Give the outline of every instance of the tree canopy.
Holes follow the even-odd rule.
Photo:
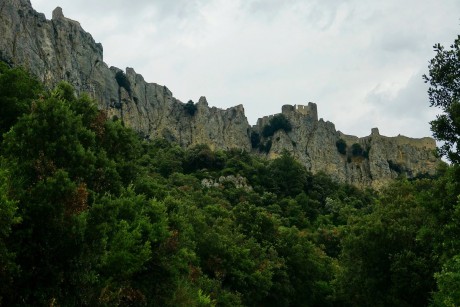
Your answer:
[[[440,108],[443,113],[437,116],[435,120],[431,121],[431,127],[434,134],[435,138],[443,142],[439,150],[440,154],[456,164],[460,162],[460,78],[460,35],[448,49],[439,44],[434,45],[435,56],[430,62],[428,75],[424,75],[424,81],[430,85],[428,92],[429,99],[432,106]]]
[[[240,150],[212,150],[206,145],[197,145],[186,149],[162,139],[145,140],[119,122],[111,120],[85,95],[77,97],[69,84],[61,83],[50,92],[23,70],[0,64],[1,147],[0,151],[0,305],[135,306],[455,306],[460,304],[460,238],[459,178],[456,107],[458,79],[458,55],[439,47],[437,56],[430,65],[430,74],[432,105],[441,107],[445,113],[432,122],[436,137],[447,142],[443,152],[454,163],[441,166],[436,177],[407,181],[403,176],[381,191],[365,190],[341,183],[323,173],[312,174],[287,152],[270,161]],[[291,123],[280,117],[270,122],[269,138],[278,129],[289,131]],[[346,143],[337,142],[337,151],[347,154]],[[261,137],[254,135],[254,148]],[[364,154],[362,148],[349,148]]]

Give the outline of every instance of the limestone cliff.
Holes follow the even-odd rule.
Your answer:
[[[63,79],[74,86],[78,94],[86,92],[97,101],[100,109],[105,110],[110,117],[118,117],[146,138],[163,137],[185,147],[196,144],[207,144],[214,149],[238,148],[262,154],[259,149],[251,147],[251,134],[261,133],[271,117],[260,118],[256,126],[250,127],[241,105],[224,110],[209,106],[205,98],[201,97],[198,102],[185,104],[174,98],[172,92],[164,86],[147,82],[130,67],[124,71],[115,67],[109,67],[103,60],[103,49],[101,44],[95,42],[91,35],[83,30],[78,22],[67,18],[59,7],[54,10],[51,20],[47,20],[44,15],[35,11],[28,0],[0,0],[0,59],[12,65],[24,66],[51,88]],[[269,158],[277,157],[283,150],[288,150],[313,172],[323,171],[342,181],[364,186],[378,187],[402,173],[412,176],[434,173],[438,161],[432,154],[436,144],[430,137],[417,140],[400,136],[392,138],[381,136],[375,129],[369,137],[359,138],[346,135],[336,130],[332,123],[318,120],[316,105],[311,103],[307,106],[283,106],[282,113],[292,125],[292,131],[277,130],[273,136],[259,139],[260,144],[271,145],[264,148]],[[346,144],[345,149],[339,152],[337,143],[341,138]],[[360,144],[361,152],[354,153],[355,144]]]
[[[286,132],[282,129],[277,130],[272,137],[262,137],[260,141],[262,145],[270,143],[269,150],[265,147],[268,156],[273,158],[281,154],[283,150],[287,150],[305,165],[313,174],[321,171],[330,174],[341,181],[361,186],[371,186],[378,188],[384,185],[401,174],[405,174],[409,178],[421,175],[434,175],[439,161],[434,154],[436,147],[435,139],[429,138],[414,139],[403,136],[391,137],[381,136],[377,128],[372,129],[371,135],[361,138],[344,134],[336,130],[334,124],[330,122],[326,122],[322,119],[318,120],[317,107],[315,103],[310,103],[306,106],[286,105],[282,107],[282,115],[287,118],[292,127],[292,131]],[[251,128],[261,136],[265,126],[269,124],[272,115],[258,120],[257,124]],[[343,140],[346,146],[341,154],[338,144],[339,140]]]
[[[90,34],[84,31],[78,22],[64,17],[61,7],[56,8],[53,12],[51,20],[47,20],[44,15],[35,11],[28,0],[0,0],[0,59],[12,65],[24,66],[51,87],[64,80],[72,84],[78,93],[87,92],[98,102],[100,108],[106,110],[109,116],[116,116],[146,137],[164,137],[185,146],[202,143],[208,144],[213,148],[223,149],[236,147],[250,150],[250,144],[248,135],[250,127],[244,114],[244,109],[241,105],[225,110],[209,107],[204,96],[195,106],[197,111],[192,114],[186,110],[185,104],[174,98],[171,91],[164,86],[147,82],[131,68],[126,68],[126,73],[115,67],[109,67],[103,60],[103,49],[101,44],[96,43]]]

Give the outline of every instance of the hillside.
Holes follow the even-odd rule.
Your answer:
[[[433,133],[444,144],[437,150],[452,163],[440,163],[434,175],[422,176],[414,171],[432,167],[430,158],[423,158],[435,147],[432,138],[415,140],[401,136],[391,138],[382,136],[374,128],[369,137],[359,138],[336,131],[333,124],[318,118],[315,103],[304,106],[284,105],[281,113],[259,119],[257,125],[245,129],[248,139],[213,139],[217,135],[231,137],[228,131],[240,125],[232,120],[236,115],[245,120],[242,107],[225,110],[209,108],[204,97],[197,104],[177,102],[165,87],[147,85],[169,95],[162,107],[174,111],[167,116],[159,111],[156,133],[178,113],[184,118],[164,126],[170,132],[165,135],[146,135],[124,116],[130,102],[135,104],[132,79],[115,68],[109,69],[102,63],[91,71],[109,72],[106,82],[115,82],[115,91],[122,97],[113,108],[102,103],[110,87],[86,94],[80,85],[96,82],[77,69],[61,75],[63,82],[47,68],[60,69],[66,59],[74,69],[86,49],[84,44],[67,48],[67,43],[79,35],[89,38],[75,21],[65,19],[58,8],[52,21],[33,11],[28,1],[0,1],[2,33],[2,59],[0,63],[0,306],[342,306],[460,306],[460,215],[459,88],[460,36],[448,50],[438,44],[425,79],[430,85],[428,93],[433,106],[442,108],[442,114],[431,122]],[[209,120],[221,130],[210,133],[206,121],[201,128],[193,125],[202,112],[208,112]],[[184,122],[197,129],[191,139],[176,139]],[[47,50],[68,50],[72,57],[48,56],[42,50],[43,42],[50,43]],[[376,169],[390,169],[384,177],[365,177]],[[24,43],[34,36],[37,43],[27,50]],[[60,24],[74,28],[72,35],[61,31]],[[242,142],[246,145],[225,147],[232,142]],[[379,190],[360,187],[375,184]],[[165,110],[152,103],[151,110]],[[355,167],[348,173],[340,173],[348,167]]]
[[[0,59],[12,65],[26,67],[51,89],[63,80],[72,84],[78,94],[87,93],[98,102],[98,109],[105,110],[110,118],[118,118],[146,138],[164,138],[183,147],[205,144],[214,149],[241,149],[272,158],[287,150],[308,169],[315,173],[324,172],[343,182],[351,183],[358,186],[379,188],[403,173],[410,179],[421,175],[434,175],[439,160],[433,155],[435,144],[432,138],[414,139],[402,136],[394,137],[380,136],[377,129],[367,137],[361,138],[346,135],[336,130],[333,124],[318,118],[317,108],[315,104],[282,107],[282,113],[293,127],[289,132],[279,129],[254,143],[254,137],[260,136],[265,126],[269,124],[270,117],[260,118],[255,126],[250,126],[244,113],[244,107],[240,105],[224,110],[209,106],[205,97],[201,97],[197,103],[190,101],[186,104],[176,99],[167,87],[147,82],[130,67],[124,71],[115,67],[109,67],[103,60],[103,49],[101,44],[96,43],[90,34],[84,31],[78,22],[65,17],[60,7],[54,10],[52,20],[46,20],[44,15],[35,11],[28,0],[4,0],[1,8],[0,29],[3,38],[0,42]],[[360,145],[365,155],[353,155],[351,147]],[[347,149],[345,153],[340,153],[336,143],[345,140]]]

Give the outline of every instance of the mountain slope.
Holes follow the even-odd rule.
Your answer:
[[[318,118],[316,105],[300,106],[284,105],[282,112],[293,128],[289,132],[279,129],[270,136],[262,137],[264,127],[270,124],[270,117],[260,118],[256,126],[250,127],[241,105],[224,110],[209,106],[205,98],[201,97],[199,102],[185,104],[175,98],[167,87],[147,82],[130,67],[125,72],[115,67],[109,67],[103,60],[103,49],[101,44],[95,42],[91,35],[83,30],[78,22],[65,17],[59,7],[55,9],[51,20],[47,20],[44,15],[35,11],[28,0],[3,0],[0,9],[0,33],[4,33],[0,42],[0,59],[12,65],[24,66],[50,87],[55,86],[62,79],[72,84],[78,93],[87,92],[97,101],[100,109],[105,110],[110,118],[115,116],[147,138],[161,137],[185,147],[198,144],[207,144],[213,149],[224,149],[235,148],[266,155],[270,158],[276,157],[284,150],[288,150],[314,173],[323,171],[342,181],[361,186],[380,186],[403,173],[410,177],[435,173],[438,160],[434,156],[435,142],[432,138],[413,139],[401,136],[391,138],[382,136],[375,129],[369,137],[360,138],[346,135],[336,130],[333,124]],[[345,151],[339,152],[337,144],[342,139],[346,144]],[[251,136],[262,136],[254,142]]]

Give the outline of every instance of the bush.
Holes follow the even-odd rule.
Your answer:
[[[193,116],[195,113],[197,109],[197,107],[192,100],[189,100],[184,106],[184,110],[191,116]]]
[[[281,129],[285,131],[286,133],[291,131],[292,127],[289,121],[285,116],[284,114],[277,114],[272,118],[270,119],[269,124],[264,127],[262,133],[263,137],[271,137],[277,131]]]
[[[341,137],[336,143],[337,149],[340,154],[345,155],[346,155],[347,149],[347,145],[345,141]]]
[[[0,141],[1,143],[3,133],[7,132],[17,121],[19,117],[25,113],[29,112],[32,101],[44,93],[43,85],[34,77],[30,75],[22,68],[11,68],[5,63],[0,61]]]
[[[257,148],[259,146],[260,142],[260,134],[254,131],[252,131],[251,134],[251,142],[252,148]]]

